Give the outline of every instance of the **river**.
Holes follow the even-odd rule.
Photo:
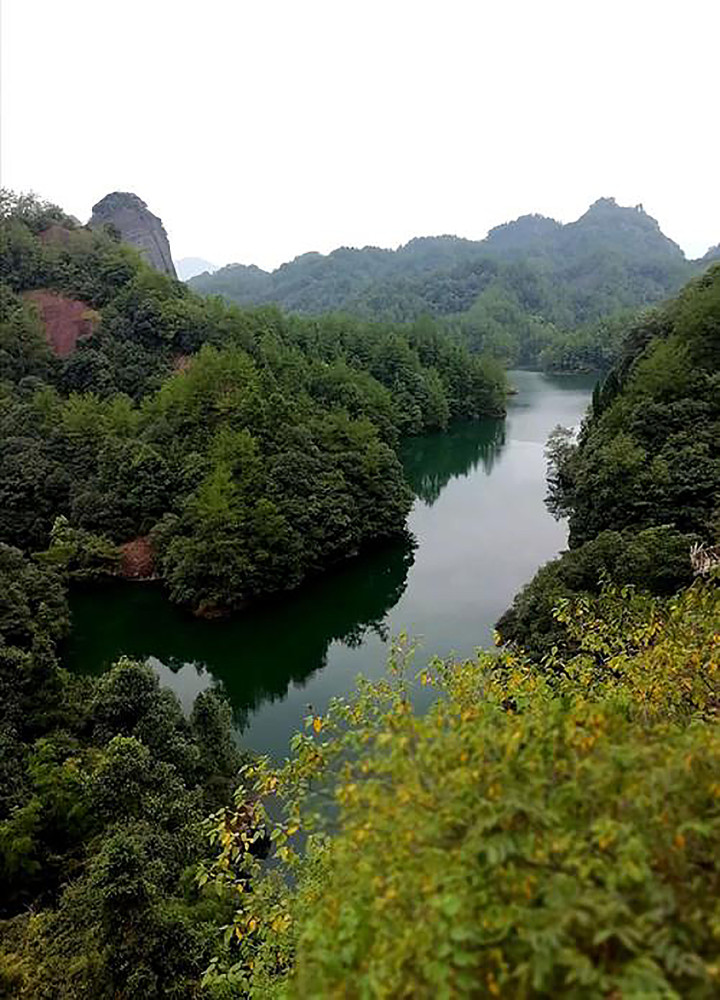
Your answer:
[[[538,568],[566,545],[566,525],[553,519],[545,507],[545,441],[555,425],[577,425],[588,405],[594,380],[591,376],[553,376],[521,371],[509,373],[518,393],[510,398],[507,419],[458,424],[447,433],[422,436],[406,441],[401,452],[406,473],[417,497],[407,524],[416,543],[400,541],[362,555],[281,600],[258,606],[227,622],[198,621],[170,604],[156,585],[120,583],[75,591],[71,600],[73,625],[65,656],[70,668],[79,672],[100,673],[122,654],[149,661],[164,683],[176,692],[187,709],[198,692],[212,685],[222,687],[232,703],[238,737],[249,748],[281,758],[287,754],[289,738],[301,725],[309,705],[321,713],[331,696],[347,694],[359,673],[372,678],[384,673],[390,637],[405,631],[420,643],[417,664],[434,655],[466,657],[492,642],[493,624]]]

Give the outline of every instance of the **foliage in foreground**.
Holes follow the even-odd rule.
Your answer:
[[[539,666],[509,653],[462,664],[435,664],[421,679],[437,686],[439,696],[425,716],[414,712],[402,672],[332,705],[327,716],[308,719],[308,732],[295,738],[293,758],[276,771],[266,762],[247,770],[259,798],[254,808],[273,831],[278,867],[262,871],[247,853],[247,840],[239,831],[244,808],[219,814],[212,835],[223,851],[211,877],[237,894],[234,965],[213,964],[206,978],[253,997],[622,997],[710,998],[720,990],[720,725],[720,592],[711,584],[696,584],[677,598],[661,601],[628,589],[606,589],[599,599],[562,604],[557,613],[580,649],[574,657]]]

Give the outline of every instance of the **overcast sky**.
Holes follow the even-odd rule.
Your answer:
[[[614,195],[621,204],[640,203],[692,257],[720,241],[720,119],[718,59],[720,0],[433,0],[122,0],[2,0],[2,185],[37,192],[85,221],[95,202],[110,190],[134,190],[165,223],[175,258],[196,254],[217,263],[236,261],[270,267],[307,250],[328,251],[339,245],[395,246],[417,235],[449,233],[481,239],[491,226],[532,211],[571,221],[599,196]]]

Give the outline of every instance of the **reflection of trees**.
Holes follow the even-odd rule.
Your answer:
[[[406,477],[417,496],[429,505],[434,504],[450,480],[474,471],[481,463],[486,473],[491,473],[495,461],[505,443],[505,423],[503,419],[486,419],[481,421],[460,423],[452,426],[448,432],[424,435],[408,439],[404,445],[402,456]]]
[[[326,664],[328,648],[334,640],[357,646],[370,630],[383,635],[385,617],[404,592],[415,545],[409,537],[395,540],[358,556],[280,600],[257,605],[233,619],[211,622],[193,619],[168,602],[160,589],[146,585],[113,585],[99,591],[80,591],[72,598],[73,630],[68,650],[70,665],[84,672],[100,672],[122,655],[143,659],[153,656],[175,671],[189,664],[208,671],[227,693],[232,704],[237,725],[243,726],[249,713],[266,701],[284,697],[291,682],[300,683]]]

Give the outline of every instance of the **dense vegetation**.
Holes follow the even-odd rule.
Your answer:
[[[403,526],[409,493],[394,450],[402,435],[502,406],[502,379],[446,340],[427,319],[401,329],[332,317],[319,322],[206,302],[149,269],[108,234],[88,234],[50,206],[12,197],[4,201],[0,355],[0,997],[24,1000],[217,1000],[292,997],[712,998],[720,992],[718,941],[720,882],[720,596],[714,544],[720,531],[720,267],[711,268],[662,309],[634,323],[576,441],[560,429],[550,441],[550,507],[570,520],[570,550],[539,573],[498,626],[506,647],[463,664],[434,662],[417,679],[439,695],[425,714],[413,711],[409,648],[398,643],[386,678],[310,717],[282,766],[239,753],[230,735],[230,709],[214,692],[202,693],[187,717],[147,666],[123,659],[99,679],[73,676],[62,668],[62,641],[68,630],[67,581],[117,572],[117,541],[150,531],[171,593],[208,612],[287,586],[373,538],[387,537]],[[46,288],[87,303],[93,332],[63,359],[50,353],[36,310],[22,293]],[[710,553],[701,579],[693,581],[692,544]],[[425,481],[411,471],[418,492],[432,502],[443,479]]]
[[[627,997],[710,998],[718,994],[717,903],[720,886],[720,729],[718,725],[720,592],[708,584],[695,586],[668,603],[617,589],[559,612],[578,650],[545,669],[509,653],[464,664],[437,664],[421,676],[438,688],[438,698],[425,716],[414,713],[401,673],[334,704],[326,716],[309,718],[307,732],[295,738],[295,757],[278,770],[260,762],[245,773],[265,802],[281,869],[261,870],[235,831],[234,812],[218,815],[215,836],[224,851],[208,873],[218,885],[235,891],[235,961],[213,963],[206,981],[228,984],[232,995],[258,997],[434,997],[581,998]]]
[[[663,312],[631,328],[622,361],[598,392],[578,443],[559,431],[550,443],[552,508],[570,516],[572,549],[538,574],[500,625],[502,637],[515,640],[499,654],[463,664],[437,662],[419,673],[421,682],[438,686],[439,697],[425,715],[414,712],[403,647],[397,649],[388,681],[361,685],[355,697],[335,701],[326,716],[311,716],[283,767],[253,761],[246,771],[276,845],[279,868],[262,869],[235,831],[234,813],[218,813],[214,840],[223,850],[202,876],[236,893],[234,962],[217,957],[205,980],[254,997],[355,996],[420,997],[714,997],[720,990],[717,956],[717,902],[720,885],[720,645],[720,549],[708,547],[718,539],[720,487],[720,267],[691,283]],[[692,582],[691,543],[705,544],[704,578]]]
[[[57,645],[69,626],[65,586],[57,572],[28,560],[19,550],[0,543],[0,982],[0,997],[87,999],[192,996],[216,946],[215,929],[231,912],[222,897],[199,891],[193,877],[196,865],[207,852],[203,828],[204,816],[227,801],[241,762],[231,737],[229,707],[209,691],[199,696],[188,719],[173,694],[161,689],[150,667],[125,660],[96,681],[71,675],[58,666]]]
[[[51,205],[5,195],[0,260],[0,540],[32,552],[48,548],[48,559],[79,575],[116,569],[108,545],[151,534],[158,571],[173,598],[207,615],[243,605],[248,599],[288,589],[367,544],[402,533],[411,499],[395,450],[401,436],[504,410],[504,375],[496,364],[472,357],[425,319],[403,328],[332,316],[318,321],[285,316],[274,308],[245,311],[217,300],[202,300],[178,282],[149,268],[110,234],[80,229]],[[96,329],[66,356],[54,357],[47,345],[36,306],[24,293],[39,288],[85,304]]]
[[[662,234],[656,222],[640,208],[621,208],[611,199],[600,199],[578,221],[564,226],[543,216],[526,216],[492,230],[480,243],[449,236],[413,240],[396,251],[373,248],[336,250],[327,256],[308,252],[271,273],[237,264],[192,279],[191,285],[199,291],[217,293],[237,303],[276,303],[288,310],[312,314],[340,310],[369,318],[408,322],[426,313],[442,321],[445,327],[474,350],[487,352],[514,366],[542,366],[556,370],[607,369],[615,359],[626,313],[647,307],[672,295],[702,265],[687,261],[679,247]]]
[[[539,654],[547,651],[558,637],[552,611],[561,597],[597,591],[603,577],[640,585],[659,595],[673,592],[691,579],[690,546],[720,541],[720,267],[713,266],[663,309],[630,327],[620,362],[595,393],[592,410],[576,442],[560,429],[550,441],[550,506],[560,516],[569,516],[571,550],[540,570],[498,625],[502,635]]]

